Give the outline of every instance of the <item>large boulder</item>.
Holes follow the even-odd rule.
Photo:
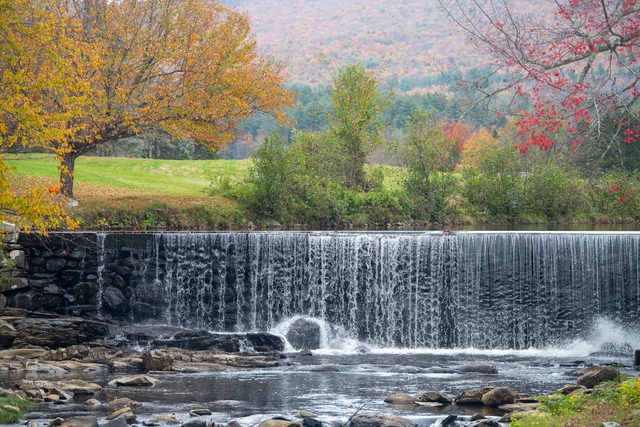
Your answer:
[[[489,406],[497,406],[509,404],[514,404],[516,401],[516,395],[515,391],[510,388],[506,387],[498,387],[493,389],[482,395],[481,401],[484,405]]]
[[[578,376],[577,380],[577,384],[585,387],[591,389],[602,382],[614,380],[615,378],[619,376],[619,372],[614,368],[610,366],[593,366],[582,371]]]
[[[366,415],[365,415],[359,415],[352,418],[347,427],[418,427],[418,424],[413,421],[406,418],[395,416]]]
[[[168,350],[152,350],[148,353],[144,354],[143,359],[143,366],[145,370],[150,371],[157,371],[170,370],[173,365],[175,361],[174,355],[172,351]]]
[[[405,393],[395,393],[385,397],[384,402],[390,404],[414,404],[412,403],[418,399],[416,397]]]
[[[321,328],[318,323],[304,318],[301,318],[294,321],[290,326],[286,334],[285,335],[290,344],[297,349],[306,349],[310,350],[319,349],[321,344]]]
[[[482,396],[495,388],[493,387],[487,386],[480,388],[475,388],[464,391],[458,395],[455,399],[455,403],[459,405],[462,404],[473,404],[478,405],[483,404],[482,400]]]
[[[436,391],[425,391],[417,394],[416,397],[418,401],[423,402],[434,402],[446,404],[450,404],[453,403],[453,399],[450,395]]]

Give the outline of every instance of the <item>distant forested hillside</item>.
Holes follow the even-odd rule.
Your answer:
[[[339,65],[361,61],[366,67],[384,69],[385,77],[391,77],[399,90],[407,92],[429,87],[431,91],[436,90],[441,82],[437,70],[431,65],[434,59],[439,62],[464,68],[470,65],[476,65],[483,59],[472,54],[465,46],[464,36],[447,18],[439,8],[436,0],[228,0],[229,4],[249,13],[258,44],[264,51],[286,61],[292,83],[313,84],[330,81],[331,63]],[[518,10],[524,13],[539,13],[541,4],[549,3],[542,0],[527,1],[518,0]],[[324,63],[318,60],[322,54],[325,59]]]

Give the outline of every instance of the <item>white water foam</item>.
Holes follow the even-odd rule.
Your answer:
[[[369,350],[371,347],[359,341],[348,333],[345,329],[339,326],[329,324],[322,319],[318,318],[299,316],[293,316],[275,326],[270,332],[279,336],[285,341],[285,351],[290,351],[303,350],[294,348],[287,339],[286,335],[293,323],[302,318],[307,321],[318,325],[320,332],[320,349],[314,351],[318,353],[327,354],[340,354],[359,353]]]
[[[282,337],[285,342],[285,351],[291,351],[302,350],[293,348],[286,338],[287,331],[295,321],[302,318],[308,321],[316,323],[320,328],[320,348],[312,351],[318,355],[345,355],[366,353],[398,355],[405,354],[454,355],[487,356],[491,357],[506,356],[536,357],[545,358],[581,358],[607,351],[607,347],[640,349],[640,332],[635,328],[623,325],[610,319],[602,317],[596,319],[589,333],[587,338],[579,338],[555,345],[542,348],[531,348],[519,350],[507,349],[449,348],[451,349],[378,347],[359,341],[348,333],[344,328],[330,324],[321,319],[298,316],[294,316],[278,324],[271,332]]]

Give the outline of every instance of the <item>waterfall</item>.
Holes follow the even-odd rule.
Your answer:
[[[159,233],[154,235],[143,282],[137,286],[152,287],[160,300],[161,313],[153,318],[172,325],[221,331],[267,330],[291,316],[310,316],[340,327],[363,341],[383,346],[446,348],[463,347],[520,349],[553,345],[586,333],[599,316],[630,325],[640,321],[640,233],[508,233],[499,232],[417,233],[281,232],[235,233]]]

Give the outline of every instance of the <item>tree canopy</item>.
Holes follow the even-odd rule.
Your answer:
[[[640,128],[632,125],[629,120],[620,120],[614,132],[602,132],[602,119],[608,111],[628,117],[637,117],[637,103],[640,96],[640,3],[629,0],[571,0],[549,1],[547,7],[541,7],[538,15],[518,13],[507,0],[440,0],[441,4],[455,23],[464,30],[473,46],[488,58],[494,73],[504,76],[501,83],[489,85],[486,78],[459,82],[473,96],[463,104],[463,114],[500,94],[509,93],[509,111],[499,106],[494,111],[498,115],[506,112],[516,114],[519,133],[522,138],[521,152],[534,145],[546,150],[564,139],[572,154],[576,153],[585,141],[605,143],[610,147],[620,143],[633,144],[640,138]]]
[[[61,189],[64,195],[72,197],[75,159],[100,144],[160,128],[176,136],[194,139],[212,149],[222,147],[232,140],[239,121],[259,111],[284,121],[283,107],[292,105],[293,95],[281,87],[286,77],[281,64],[260,54],[252,37],[247,16],[214,0],[124,0],[116,2],[104,0],[50,0],[31,2],[20,0],[15,19],[23,21],[33,28],[51,26],[57,29],[46,41],[27,37],[15,43],[21,55],[3,56],[0,65],[4,84],[13,86],[13,102],[22,106],[21,116],[5,114],[5,125],[0,130],[6,137],[25,144],[39,144],[58,154],[61,164]]]

